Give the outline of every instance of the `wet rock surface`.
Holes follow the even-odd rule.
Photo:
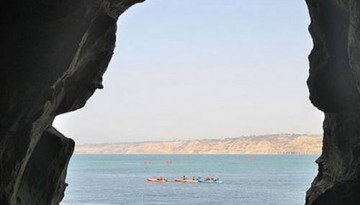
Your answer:
[[[67,165],[74,148],[74,141],[65,137],[51,126],[53,120],[56,115],[81,108],[97,88],[102,88],[102,76],[106,69],[113,53],[117,18],[130,6],[144,0],[17,0],[19,1],[7,0],[0,2],[0,94],[1,98],[0,107],[0,204],[57,204],[61,201],[66,185],[65,181]]]

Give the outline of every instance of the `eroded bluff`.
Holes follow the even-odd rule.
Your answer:
[[[60,133],[52,127],[53,120],[56,115],[81,108],[97,88],[102,88],[102,76],[106,69],[113,53],[117,18],[130,6],[144,0],[2,0],[0,4],[0,140],[0,205],[28,204],[39,205],[60,204],[66,186],[65,179],[67,165],[74,148],[74,142]]]

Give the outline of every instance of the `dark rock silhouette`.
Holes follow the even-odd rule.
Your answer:
[[[40,205],[59,204],[63,196],[66,185],[65,180],[67,165],[74,148],[73,140],[66,138],[52,127],[52,121],[56,115],[81,108],[97,88],[102,88],[102,76],[106,69],[113,53],[115,40],[116,22],[119,15],[132,5],[144,0],[2,0],[0,4],[0,98],[0,205],[29,204]]]
[[[360,72],[360,1],[346,0],[307,0],[309,10],[311,18],[311,24],[309,29],[313,39],[314,47],[309,57],[310,63],[310,75],[308,79],[308,85],[310,93],[310,99],[313,104],[325,113],[325,119],[323,125],[324,130],[322,155],[317,161],[319,168],[319,172],[307,193],[306,198],[306,204],[311,205],[351,205],[360,204],[360,128],[360,91],[359,93]]]

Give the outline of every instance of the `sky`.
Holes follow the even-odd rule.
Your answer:
[[[308,32],[309,18],[304,0],[228,0],[224,1],[214,0],[148,0],[134,6],[120,16],[118,23],[117,40],[114,54],[104,78],[104,89],[96,91],[83,109],[59,116],[55,119],[54,126],[68,137],[72,138],[79,144],[165,140],[213,139],[253,135],[288,133],[321,134],[323,114],[310,104],[306,82],[309,67],[307,57],[312,47],[311,37]]]

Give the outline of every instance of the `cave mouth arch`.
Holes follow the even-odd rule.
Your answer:
[[[232,136],[274,133],[320,133],[319,127],[313,125],[320,123],[322,117],[307,100],[308,92],[305,84],[308,73],[308,64],[307,57],[312,45],[307,29],[309,21],[305,3],[300,1],[294,4],[283,2],[277,4],[267,3],[259,7],[257,2],[250,3],[246,6],[241,3],[232,2],[219,8],[221,4],[214,1],[208,6],[199,3],[187,12],[187,17],[180,16],[178,7],[183,9],[189,6],[189,1],[177,4],[154,2],[140,3],[120,17],[118,25],[118,39],[113,58],[104,77],[105,89],[97,92],[84,108],[75,113],[68,113],[73,117],[59,116],[65,119],[55,125],[68,136],[84,136],[77,139],[78,144],[103,142],[102,127],[95,126],[99,123],[105,123],[110,131],[105,135],[110,136],[108,141],[119,141],[119,136],[128,136],[131,140],[140,141],[151,136],[155,139],[164,140],[166,135],[177,135],[172,139],[186,136],[193,138],[205,133],[207,138],[214,138],[220,135]],[[272,121],[272,126],[259,131],[259,126],[254,126],[255,122],[265,125]],[[205,125],[207,129],[219,127],[229,127],[230,132],[215,129],[206,131]],[[136,133],[136,124],[142,125],[143,133]],[[293,14],[293,20],[283,20],[288,14]],[[189,122],[190,116],[204,116]],[[277,129],[280,124],[285,124],[289,128]],[[130,128],[122,129],[120,123],[125,123]],[[230,118],[232,122],[220,122],[224,118]],[[84,120],[93,126],[78,124]],[[239,8],[247,13],[237,14]],[[257,113],[244,112],[258,109]],[[183,125],[181,129],[174,128],[177,125]],[[191,128],[192,124],[202,129]],[[194,134],[185,131],[190,129]],[[160,133],[165,129],[168,133]],[[290,121],[296,121],[291,126]],[[302,113],[308,113],[307,117]],[[279,15],[280,10],[283,14]]]
[[[120,44],[115,47],[119,49],[119,51],[116,50],[112,62],[116,61],[115,57],[116,58],[118,54],[117,52],[121,52],[122,48],[123,49],[125,50],[123,54],[130,50],[130,52],[129,53],[135,54],[131,50],[137,50],[141,49],[145,50],[147,49],[141,48],[141,46],[145,46],[146,48],[146,39],[142,40],[140,43],[138,42],[134,45],[130,45],[129,47],[125,48],[121,45],[122,43],[122,39],[127,39],[125,35],[123,38],[121,34],[118,34],[118,38],[119,43]],[[152,70],[156,70],[155,68],[151,66],[151,64],[155,64],[157,68],[160,64],[167,64],[167,68],[171,66],[171,64],[175,64],[179,63],[178,61],[162,62],[167,59],[169,58],[167,58],[157,56],[158,59],[146,59],[145,63],[149,70],[154,69]],[[210,54],[198,53],[195,55],[191,55],[194,56],[201,56],[201,55],[205,56],[204,60],[202,61],[205,61],[209,59],[216,59],[216,57],[220,56],[225,54],[226,55],[229,50],[229,49],[225,48],[227,49],[222,48],[224,52],[214,52],[212,55],[210,51]],[[143,61],[144,57],[142,60],[138,60],[132,59],[132,62],[127,62],[125,63],[129,63],[122,66],[118,66],[113,64],[110,64],[109,71],[107,71],[110,76],[111,72],[116,69],[122,69],[126,67],[132,67],[132,69],[138,69],[131,64],[137,61]],[[263,74],[261,70],[256,72],[253,72],[253,70],[249,69],[248,68],[247,72],[252,72],[252,76],[250,76],[255,78],[260,77],[255,83],[256,84],[260,84],[264,81],[261,78],[262,75],[268,77],[272,74],[271,73],[267,73]],[[265,55],[268,54],[275,50],[279,52],[278,48],[272,49],[274,46],[271,42],[269,43],[273,46],[268,46],[268,50],[264,49],[262,54],[255,52],[261,50],[261,47],[259,50],[253,49],[255,50],[250,51],[250,53],[257,53],[258,56],[264,56],[269,57]],[[117,86],[115,83],[119,81],[119,79],[114,80],[114,82],[110,82],[108,81],[110,80],[105,78],[105,82],[104,83],[106,90],[111,88],[112,87],[118,89],[120,89],[117,87],[121,87],[123,86]],[[311,46],[309,46],[307,51],[306,51],[302,57],[304,59],[303,64],[299,65],[296,66],[300,67],[295,69],[304,70],[308,67],[306,57]],[[166,77],[170,78],[173,73],[169,73],[171,74],[164,75],[163,78],[160,77],[160,81],[165,81],[165,84],[160,86],[164,87],[168,87],[170,85],[166,83],[170,83],[168,82],[174,83],[174,81],[167,79],[166,78]],[[116,74],[114,75],[117,76],[121,76],[121,74],[124,74],[133,77],[138,73],[133,74],[128,70],[127,69],[124,73]],[[269,95],[267,98],[263,98],[261,101],[267,100],[270,95],[271,97],[271,94],[267,92],[260,89],[258,90],[255,89],[253,92],[265,93]],[[301,83],[304,88],[304,90],[306,90],[305,85],[305,79],[307,74],[303,74],[302,79],[298,81],[296,79],[292,81],[297,81],[297,82],[301,81],[303,83]],[[197,79],[202,78],[206,78],[203,76],[210,73],[208,72],[204,72],[204,71],[197,74],[196,73]],[[99,118],[101,119],[109,115],[104,115],[104,117],[97,117],[102,115],[98,112],[100,111],[94,111],[96,112],[91,115],[94,116],[98,116],[95,118]],[[270,66],[262,64],[263,65],[258,65],[261,69],[268,68],[276,70]],[[280,72],[276,74],[280,77],[276,79],[279,81],[285,81],[281,73]],[[292,34],[286,33],[288,34],[283,34],[281,35],[291,36],[295,36],[299,34],[300,33],[294,32]],[[306,35],[308,35],[306,29],[308,22],[306,22],[303,26],[304,34],[306,31]],[[185,67],[189,66],[189,65],[191,61],[187,62],[181,62],[180,64],[184,65]],[[290,92],[288,93],[282,93],[285,95],[280,95],[276,97],[280,98],[283,96],[287,96],[292,94],[289,94],[294,92]],[[302,99],[306,99],[307,97],[307,91],[306,91],[302,93],[305,94],[300,98]],[[192,70],[194,69],[188,69],[183,71],[183,73],[195,72]],[[150,53],[143,52],[139,54],[137,54],[142,56],[142,57],[146,56]],[[127,30],[120,23],[119,27],[119,31],[120,33],[122,29]],[[248,66],[252,66],[256,64],[255,60],[253,58],[253,62],[250,62]],[[214,71],[213,75],[217,77],[221,77],[217,71]],[[246,54],[242,51],[238,50],[234,50],[233,53],[238,53]],[[141,82],[141,78],[136,78],[132,79],[136,82]],[[288,83],[284,82],[284,84],[277,85],[276,87],[280,88]],[[221,65],[221,63],[226,63],[224,60],[219,62],[214,63],[214,64]],[[297,76],[296,75],[287,73],[286,75],[291,76],[296,78]],[[268,43],[265,38],[261,41],[265,44]],[[293,42],[289,43],[287,43],[286,46],[296,44]],[[235,76],[239,76],[239,74],[234,75],[234,73],[233,73],[229,75],[233,77]],[[177,49],[176,48],[173,52],[177,54],[179,54]],[[212,63],[208,63],[205,65],[199,65],[204,67],[207,66]],[[160,82],[158,81],[153,81],[149,84],[153,83],[155,84]],[[95,106],[94,106],[93,110],[97,110],[99,106]],[[225,82],[229,79],[225,78],[224,79],[222,83],[227,83]],[[287,29],[282,27],[282,29],[289,31],[293,30],[291,29]],[[114,92],[118,92],[118,90],[112,90],[111,93],[114,94]],[[239,59],[238,61],[232,62],[230,62],[234,64],[239,63]],[[280,67],[279,64],[275,64],[273,67]],[[250,83],[246,85],[251,88],[252,84]],[[147,103],[149,98],[152,98],[148,96],[147,97],[142,99],[147,99]],[[165,52],[166,48],[161,54],[161,56],[163,56]],[[235,90],[234,92],[238,93],[242,93],[238,91],[240,90]],[[99,97],[99,99],[103,101],[104,97]],[[150,110],[158,110],[160,109],[155,109],[147,108]],[[170,53],[172,53],[167,50],[166,55]],[[267,85],[273,86],[275,85],[270,83]],[[94,123],[95,126],[90,126],[92,127],[96,127],[97,123]],[[277,27],[275,26],[268,25],[266,26],[273,27]],[[151,77],[158,79],[159,81],[159,78],[153,76]],[[167,39],[160,39],[164,41],[169,40]],[[141,36],[137,36],[137,39],[141,38]],[[189,54],[183,51],[182,53],[185,54]],[[268,59],[264,61],[267,62],[271,59]],[[129,85],[125,85],[124,87],[129,87]],[[149,78],[144,79],[150,81]],[[181,98],[185,99],[188,97],[183,97]],[[252,107],[254,103],[250,103]],[[112,108],[111,112],[115,111]],[[123,16],[119,18],[121,22],[121,19]],[[285,68],[287,66],[281,65]],[[262,103],[258,106],[261,107]],[[100,106],[101,107],[108,107],[106,106]],[[305,7],[305,3],[303,3],[304,5],[304,9]],[[236,32],[232,33],[236,35]],[[235,45],[233,43],[233,41],[231,45]],[[126,57],[121,60],[125,60]],[[96,98],[96,94],[95,96],[92,98]],[[157,115],[154,112],[153,115]],[[87,117],[86,117],[86,119],[91,119]],[[107,111],[109,114],[110,112],[111,111]],[[202,48],[204,50],[208,50],[203,48]],[[106,92],[104,91],[99,91],[102,92]],[[316,124],[320,124],[318,123],[313,123]],[[129,11],[130,13],[133,11]],[[211,49],[209,50],[213,50],[215,49]],[[240,60],[244,60],[246,59],[242,59]],[[178,69],[176,70],[180,70],[182,69]],[[210,93],[210,95],[212,94],[214,93]],[[91,100],[95,100],[97,99],[93,99]],[[115,100],[111,100],[109,101],[113,101]],[[309,109],[313,110],[313,108]],[[142,34],[145,35],[146,37],[146,34]],[[148,85],[147,83],[145,86]],[[222,92],[223,90],[219,91]],[[284,53],[281,54],[284,55]],[[118,55],[121,56],[121,54]],[[289,110],[291,110],[290,107]],[[124,122],[124,120],[121,121]],[[197,34],[200,35],[202,34]],[[281,39],[284,40],[286,39]],[[300,45],[302,44],[297,44]],[[280,53],[282,52],[281,50]],[[129,57],[131,56],[126,56]],[[147,71],[142,71],[145,72]],[[275,72],[277,71],[272,71]],[[305,73],[307,72],[302,72]],[[109,84],[111,85],[106,85]],[[235,84],[230,84],[233,85]],[[202,91],[204,90],[199,90]],[[157,102],[159,101],[154,101]],[[89,104],[91,103],[90,101]],[[96,109],[94,108],[97,107]]]
[[[100,0],[96,1],[78,0],[51,1],[25,0],[14,1],[5,0],[0,3],[0,23],[1,27],[0,48],[0,87],[0,163],[0,204],[57,204],[61,201],[66,185],[65,180],[68,163],[74,149],[74,141],[60,133],[52,126],[55,116],[82,108],[95,90],[102,87],[102,77],[112,56],[115,45],[116,19],[131,6],[145,0]],[[359,94],[359,34],[359,1],[347,0],[327,1],[315,0],[306,0],[311,21],[309,28],[313,41],[314,47],[309,56],[310,68],[308,83],[311,103],[326,114],[323,126],[323,144],[322,155],[316,161],[319,165],[318,174],[307,193],[306,204],[359,204],[359,146],[360,142],[359,133],[360,116],[358,111],[360,102]],[[194,3],[182,11],[187,15],[197,4],[201,8],[201,2]],[[147,31],[151,30],[145,22],[140,29]],[[264,9],[264,13],[270,14],[268,9]],[[291,20],[293,12],[286,18]],[[283,9],[278,14],[289,11]],[[215,9],[214,14],[222,13]]]

